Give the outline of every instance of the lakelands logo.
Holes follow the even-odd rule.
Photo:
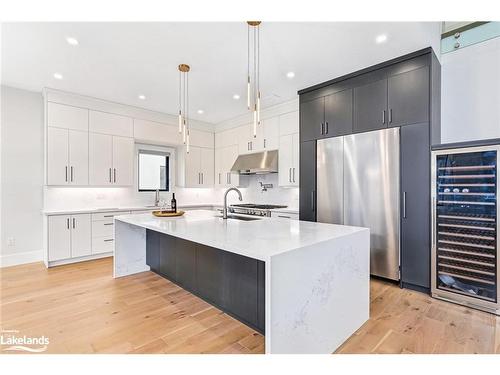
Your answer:
[[[32,337],[24,335],[18,335],[19,331],[15,330],[1,330],[0,335],[0,346],[2,347],[2,351],[23,351],[35,353],[40,353],[46,351],[49,344],[49,339],[44,336],[36,337]]]

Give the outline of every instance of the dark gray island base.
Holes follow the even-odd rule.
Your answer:
[[[261,333],[265,334],[265,263],[259,260],[232,253],[151,230],[146,230],[146,263],[152,271],[173,282],[247,325]]]

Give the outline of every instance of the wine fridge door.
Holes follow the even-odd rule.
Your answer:
[[[498,175],[498,160],[500,152],[500,146],[486,146],[459,149],[441,150],[432,152],[432,279],[432,292],[433,296],[498,314],[500,310],[498,291],[499,280],[498,237],[499,228],[498,217],[499,210],[497,201],[499,193]]]

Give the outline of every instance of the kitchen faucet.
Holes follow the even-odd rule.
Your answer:
[[[227,196],[229,192],[233,190],[237,192],[239,196],[239,200],[242,201],[242,196],[241,191],[234,187],[231,187],[225,192],[224,197],[223,215],[222,219],[227,219]]]

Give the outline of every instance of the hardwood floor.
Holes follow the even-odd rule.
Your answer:
[[[41,262],[0,269],[0,315],[1,329],[19,329],[19,335],[36,336],[44,335],[50,339],[48,353],[264,353],[264,337],[258,333],[172,283],[151,272],[147,272],[118,279],[112,279],[112,258],[46,269]],[[395,285],[377,280],[371,280],[371,319],[338,349],[336,353],[500,353],[500,319],[492,315],[433,299],[424,294],[400,289]]]

